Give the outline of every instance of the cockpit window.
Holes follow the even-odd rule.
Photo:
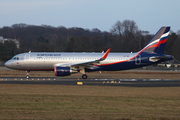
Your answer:
[[[11,58],[14,60],[19,60],[19,57],[13,57],[15,58]]]

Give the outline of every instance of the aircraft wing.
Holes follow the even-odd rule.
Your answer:
[[[107,57],[111,49],[110,47],[106,52],[100,59],[91,61],[84,62],[71,64],[71,67],[80,68],[78,69],[90,67],[96,65],[98,65],[100,62],[101,61],[105,60]]]

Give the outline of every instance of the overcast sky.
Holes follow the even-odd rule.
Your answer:
[[[144,30],[149,31],[153,34],[157,32],[158,29],[162,26],[171,26],[171,30],[177,32],[180,28],[180,0],[2,0],[0,6],[0,27],[6,26],[10,26],[17,23],[22,23],[34,25],[43,25],[41,24],[50,25],[55,27],[60,26],[64,26],[68,28],[71,27],[79,27],[91,29],[96,28],[100,29],[102,31],[108,31],[108,33],[117,20],[122,21],[127,19],[130,20],[134,20],[140,30]]]

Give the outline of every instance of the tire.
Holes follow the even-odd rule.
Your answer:
[[[31,78],[27,75],[26,78],[27,79]]]
[[[88,76],[85,74],[83,74],[82,77],[82,79],[87,79]]]

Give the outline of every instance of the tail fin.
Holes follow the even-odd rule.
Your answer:
[[[146,52],[151,53],[164,54],[164,52],[165,48],[169,33],[170,29],[170,27],[161,27],[160,29],[150,41],[139,53]]]

